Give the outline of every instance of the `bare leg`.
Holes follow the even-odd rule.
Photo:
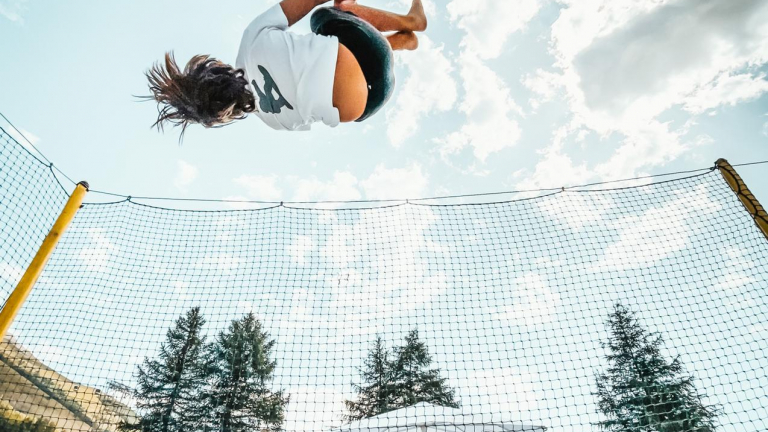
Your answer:
[[[406,32],[424,31],[427,27],[427,21],[421,0],[413,0],[412,6],[407,15],[402,15],[369,7],[365,6],[359,5],[356,0],[335,0],[335,7],[345,11],[351,12],[372,25],[380,31],[385,32],[389,31]]]
[[[393,50],[414,50],[418,48],[418,38],[414,32],[406,31],[408,32],[398,32],[387,36],[387,40],[388,40]]]

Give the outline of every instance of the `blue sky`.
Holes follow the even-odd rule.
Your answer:
[[[165,329],[186,308],[203,303],[211,332],[247,310],[257,311],[278,341],[281,364],[276,384],[294,394],[290,430],[337,425],[342,402],[372,334],[384,331],[391,347],[416,323],[468,408],[513,413],[516,418],[562,430],[591,430],[596,417],[590,394],[605,314],[617,298],[635,306],[648,326],[667,335],[669,355],[681,354],[713,401],[727,406],[724,430],[765,429],[765,265],[764,241],[727,187],[713,173],[694,179],[608,193],[570,193],[494,206],[424,207],[413,204],[372,211],[327,212],[281,208],[251,212],[200,213],[170,212],[129,203],[84,206],[12,331],[41,358],[74,379],[102,388],[108,379],[130,380],[136,364],[155,351]],[[704,167],[724,156],[734,163],[768,159],[768,3],[761,1],[495,0],[426,2],[431,24],[417,53],[398,53],[398,87],[389,107],[370,121],[332,129],[317,125],[310,134],[274,132],[252,118],[218,130],[190,129],[182,146],[172,130],[163,135],[149,129],[156,108],[131,97],[147,93],[142,72],[171,48],[181,61],[202,52],[233,61],[242,28],[271,2],[254,0],[213,7],[210,2],[171,3],[150,1],[58,2],[0,0],[1,56],[0,108],[60,169],[95,188],[129,195],[286,200],[401,198],[557,186]],[[10,290],[36,246],[10,225],[33,223],[38,236],[46,229],[44,221],[18,216],[41,211],[52,219],[65,197],[39,167],[24,173],[40,182],[19,185],[6,209],[13,218],[0,234],[4,261],[0,263],[1,292]],[[768,201],[768,180],[764,165],[738,170],[764,204]],[[371,5],[405,10],[404,4],[370,1]],[[478,301],[467,308],[467,292]]]
[[[142,72],[171,48],[181,63],[196,53],[208,53],[232,62],[243,27],[272,1],[229,2],[226,7],[212,7],[209,2],[164,3],[135,1],[61,3],[29,0],[1,0],[0,31],[2,59],[0,97],[1,110],[33,139],[46,155],[73,178],[88,180],[94,188],[136,196],[157,196],[291,200],[403,198],[567,185],[708,166],[721,156],[735,163],[768,158],[767,4],[761,1],[548,1],[542,0],[426,1],[431,23],[418,52],[398,54],[396,94],[384,111],[368,122],[330,129],[318,124],[310,133],[277,133],[253,118],[219,130],[190,129],[181,147],[173,130],[163,135],[149,129],[156,112],[153,103],[139,103],[131,96],[147,94]],[[768,178],[761,167],[740,170],[758,197],[768,201]],[[404,3],[370,0],[370,5],[405,11]],[[307,22],[300,22],[294,31],[307,32]]]

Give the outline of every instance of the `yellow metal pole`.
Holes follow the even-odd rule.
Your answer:
[[[59,240],[73,219],[80,207],[89,187],[87,182],[79,182],[53,226],[41,245],[37,253],[15,288],[6,301],[0,313],[0,341],[4,338],[7,332],[44,268]]]
[[[721,158],[717,160],[716,165],[721,174],[747,210],[753,218],[756,224],[768,240],[768,214],[751,192],[733,167],[729,164],[727,160]]]

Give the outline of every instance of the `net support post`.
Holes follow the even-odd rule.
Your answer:
[[[768,214],[748,188],[734,168],[730,165],[726,159],[721,158],[716,161],[716,166],[725,180],[737,196],[753,219],[758,227],[768,241]]]
[[[7,332],[34,286],[60,239],[74,218],[81,205],[89,187],[87,182],[79,182],[72,193],[59,216],[44,240],[30,264],[0,311],[0,340],[4,339]]]

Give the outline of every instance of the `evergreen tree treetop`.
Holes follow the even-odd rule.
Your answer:
[[[358,420],[424,402],[458,409],[459,405],[455,398],[455,391],[447,385],[447,380],[440,376],[440,370],[432,367],[432,359],[424,342],[419,339],[418,331],[414,329],[405,336],[403,345],[395,348],[392,353],[387,350],[380,336],[377,336],[360,372],[363,384],[352,384],[357,396],[355,400],[345,402],[348,413],[345,417],[346,420]]]
[[[203,353],[206,339],[201,334],[205,321],[200,312],[200,308],[193,308],[177,319],[174,326],[167,331],[165,340],[161,345],[157,358],[153,359],[147,357],[138,368],[137,379],[137,387],[134,392],[138,407],[142,414],[139,425],[122,424],[120,429],[165,432],[181,432],[191,430],[194,421],[191,415],[204,379]]]
[[[348,412],[344,419],[351,421],[357,420],[393,410],[391,405],[393,389],[389,363],[389,354],[380,335],[376,335],[372,348],[364,361],[364,366],[360,371],[364,384],[352,384],[354,389],[358,396],[357,400],[344,402]]]
[[[446,384],[447,380],[440,376],[440,370],[436,368],[430,368],[432,360],[425,343],[419,339],[418,331],[414,329],[406,335],[404,345],[395,348],[395,357],[392,367],[392,378],[396,396],[396,403],[399,408],[413,405],[419,402],[426,402],[446,407],[457,408],[461,405],[455,400],[455,391]]]
[[[207,345],[201,329],[205,323],[199,308],[194,308],[178,319],[168,332],[155,358],[146,358],[138,368],[136,389],[112,382],[110,388],[136,397],[140,416],[139,423],[119,425],[122,431],[161,432],[235,432],[279,430],[284,419],[284,408],[290,399],[280,391],[269,389],[277,363],[270,356],[275,343],[252,313],[231,322],[227,329],[219,333],[213,343]]]
[[[276,362],[270,358],[275,342],[271,340],[254,314],[250,313],[242,318],[232,322],[226,331],[221,331],[211,349],[211,362],[209,366],[209,386],[203,404],[204,411],[208,412],[212,420],[207,429],[223,432],[240,432],[265,429],[279,430],[284,419],[284,409],[290,399],[280,391],[274,391],[267,386],[272,380]]]
[[[609,339],[601,344],[608,351],[606,358],[609,364],[603,372],[596,374],[598,408],[606,419],[598,423],[601,428],[613,432],[714,432],[717,408],[703,404],[701,395],[696,390],[693,377],[686,375],[679,357],[667,362],[661,352],[663,341],[661,335],[649,332],[642,327],[632,311],[620,304],[616,304],[607,321]]]

